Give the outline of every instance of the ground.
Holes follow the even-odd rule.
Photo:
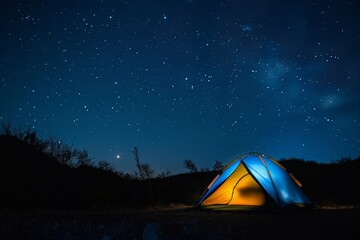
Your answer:
[[[348,209],[316,209],[301,211],[272,212],[254,211],[214,211],[183,208],[161,208],[163,209],[125,210],[114,212],[90,213],[35,213],[1,213],[0,239],[91,239],[170,239],[360,239],[360,209],[356,208]]]

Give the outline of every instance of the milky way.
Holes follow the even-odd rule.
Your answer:
[[[182,165],[183,159],[191,159],[201,168],[211,168],[215,160],[227,162],[238,155],[253,151],[264,153],[277,158],[295,157],[322,162],[330,162],[347,156],[356,157],[360,154],[360,24],[359,3],[352,1],[253,1],[105,1],[20,1],[2,3],[0,18],[0,119],[13,125],[32,128],[43,138],[52,136],[80,149],[86,149],[95,161],[108,160],[120,171],[132,172],[135,167],[131,151],[134,146],[138,146],[141,160],[148,163],[159,172],[167,170],[174,172],[184,171]]]

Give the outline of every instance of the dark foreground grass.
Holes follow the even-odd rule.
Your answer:
[[[116,212],[98,213],[6,213],[0,214],[0,239],[85,239],[176,239],[310,239],[360,239],[360,209],[315,209],[303,211],[271,212],[247,211],[202,211],[194,209],[172,209],[130,210]]]

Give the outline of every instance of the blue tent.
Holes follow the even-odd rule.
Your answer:
[[[209,185],[201,197],[198,206],[211,206],[215,205],[230,206],[262,206],[271,203],[281,207],[294,206],[292,205],[301,206],[311,205],[310,201],[301,189],[301,184],[292,174],[287,172],[285,168],[275,160],[270,157],[256,153],[250,153],[235,159],[222,170]]]

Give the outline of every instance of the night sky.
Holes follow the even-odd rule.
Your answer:
[[[330,162],[347,156],[356,157],[360,155],[360,9],[358,1],[231,1],[197,0],[113,1],[109,0],[67,1],[8,1],[0,6],[0,120],[15,127],[32,128],[43,138],[55,137],[78,149],[86,149],[95,161],[107,160],[120,171],[131,172],[136,169],[131,151],[134,146],[139,147],[140,160],[151,165],[158,172],[169,170],[173,173],[184,171],[183,159],[191,159],[199,168],[212,167],[215,160],[226,162],[239,155],[253,151],[260,152],[276,158],[296,157],[321,162]]]

